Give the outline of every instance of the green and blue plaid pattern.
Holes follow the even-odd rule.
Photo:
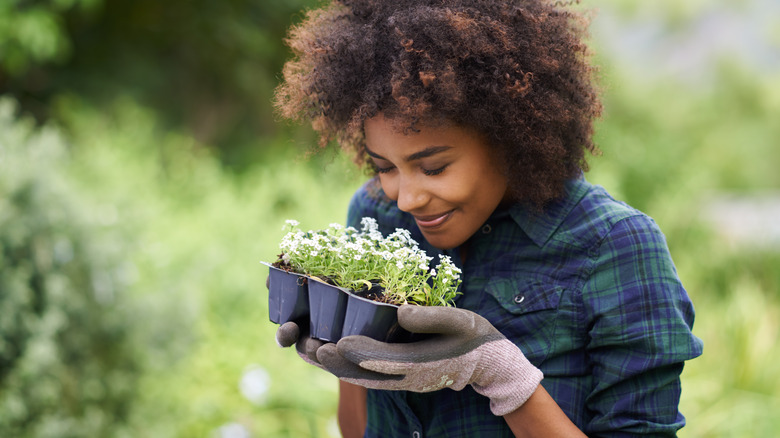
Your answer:
[[[545,373],[542,384],[573,422],[589,436],[674,436],[686,421],[678,409],[683,362],[702,354],[702,342],[691,333],[694,317],[693,306],[678,277],[662,233],[650,217],[610,197],[604,189],[579,178],[568,183],[565,197],[541,213],[515,205],[495,211],[486,223],[468,242],[468,260],[462,264],[458,248],[447,252],[463,270],[462,294],[455,305],[480,313],[522,350],[528,359]],[[447,389],[430,393],[369,390],[367,437],[513,437],[503,418],[492,416],[488,400],[468,387],[458,392]],[[365,184],[354,196],[349,208],[348,225],[358,227],[362,216],[375,217],[384,235],[405,227],[430,255],[443,252],[428,246],[411,216],[399,210],[394,202],[385,197],[376,179]]]

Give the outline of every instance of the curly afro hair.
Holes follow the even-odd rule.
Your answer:
[[[292,29],[288,41],[295,57],[284,66],[284,82],[276,89],[276,107],[284,117],[297,121],[310,121],[320,136],[321,148],[334,140],[353,152],[358,163],[366,162],[363,122],[380,112],[414,132],[416,124],[444,119],[482,132],[504,166],[512,198],[541,207],[562,194],[564,182],[586,170],[585,151],[598,152],[592,140],[594,120],[601,114],[601,106],[593,80],[594,68],[588,62],[589,52],[583,41],[587,25],[585,18],[559,4],[542,0],[340,0],[308,12],[303,22]]]

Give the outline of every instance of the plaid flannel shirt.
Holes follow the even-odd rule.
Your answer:
[[[694,308],[677,275],[663,235],[650,217],[610,197],[602,187],[591,185],[582,178],[567,182],[566,196],[541,213],[516,205],[495,211],[481,229],[468,240],[468,259],[461,263],[458,248],[444,252],[428,246],[411,216],[403,212],[383,193],[377,179],[370,180],[352,197],[347,222],[358,229],[362,216],[375,217],[384,235],[405,227],[429,254],[446,253],[463,269],[463,282],[456,306],[478,312],[520,348],[529,360],[544,372],[542,384],[570,419],[589,436],[673,436],[686,422],[678,408],[681,389],[679,377],[685,361],[702,354],[702,341],[692,334]],[[427,393],[369,390],[367,437],[513,437],[503,418],[491,414],[488,400],[467,387],[459,392],[448,389]]]

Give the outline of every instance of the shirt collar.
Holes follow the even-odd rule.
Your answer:
[[[581,176],[575,179],[568,180],[565,184],[563,197],[554,201],[543,210],[539,211],[522,204],[515,204],[509,208],[509,214],[515,222],[537,246],[542,247],[548,241],[571,211],[588,191],[591,185]]]

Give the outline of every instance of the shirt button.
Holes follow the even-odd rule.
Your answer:
[[[514,296],[514,302],[517,304],[519,304],[523,302],[525,298],[525,296],[521,294],[519,294]]]
[[[415,431],[412,433],[412,437],[415,438],[420,438],[421,436],[420,432],[419,431]]]
[[[487,224],[485,224],[482,228],[482,230],[481,230],[483,234],[487,234],[491,233],[492,229],[491,225]]]

